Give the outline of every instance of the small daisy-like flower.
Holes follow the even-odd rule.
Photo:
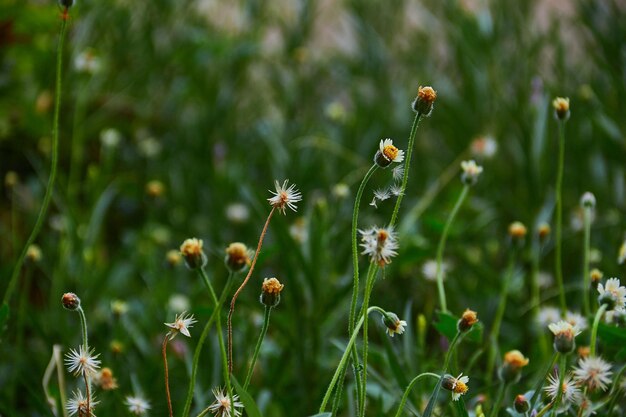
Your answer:
[[[452,392],[452,397],[453,401],[458,401],[461,395],[464,395],[469,389],[467,385],[469,381],[469,376],[463,376],[462,373],[457,377],[455,378],[450,375],[446,375],[443,380],[442,385],[444,388]]]
[[[125,400],[125,404],[128,408],[129,412],[135,415],[140,416],[146,414],[151,407],[149,402],[143,398],[139,396],[127,396]]]
[[[568,406],[571,404],[577,404],[581,401],[582,397],[580,390],[573,380],[572,375],[565,375],[562,385],[560,382],[560,378],[557,374],[553,374],[548,377],[548,385],[544,389],[553,402],[556,398],[560,389],[562,393],[561,402],[563,406]]]
[[[207,262],[207,257],[203,250],[203,240],[195,238],[191,238],[185,240],[180,247],[180,253],[185,261],[189,269],[197,269],[201,268],[205,266]]]
[[[470,185],[474,185],[477,181],[479,176],[483,171],[483,167],[476,164],[475,160],[471,160],[467,161],[462,161],[461,164],[462,171],[461,179],[464,184]]]
[[[587,329],[588,325],[587,319],[580,314],[575,312],[567,311],[566,313],[565,320],[569,323],[575,328],[576,328],[581,332]]]
[[[89,408],[87,399],[80,390],[78,390],[73,392],[73,397],[66,402],[66,408],[70,415],[75,415],[75,414],[79,417],[96,417],[93,411],[94,407],[99,403],[93,396],[89,402]]]
[[[359,230],[362,242],[361,245],[364,249],[362,253],[371,257],[371,261],[376,263],[381,267],[387,264],[391,263],[391,257],[397,255],[398,243],[393,228],[383,228],[373,227],[365,231]]]
[[[169,332],[169,339],[172,340],[179,332],[188,337],[192,337],[191,336],[188,329],[193,326],[193,324],[197,322],[193,315],[186,315],[186,312],[182,312],[180,315],[176,315],[174,323],[163,323],[172,329]]]
[[[287,207],[296,212],[297,210],[297,205],[293,204],[302,200],[302,195],[296,188],[295,184],[288,185],[289,180],[285,180],[282,185],[276,180],[275,183],[276,192],[269,190],[274,196],[268,199],[270,205],[282,212],[285,216]]]
[[[570,323],[562,320],[555,323],[551,323],[548,327],[550,331],[554,334],[554,346],[555,350],[561,353],[571,353],[575,347],[574,338],[581,333],[581,330]]]
[[[379,149],[376,153],[374,159],[375,163],[382,168],[389,166],[392,162],[401,163],[404,159],[404,151],[400,150],[393,145],[393,140],[388,138],[387,139],[381,140],[379,144]]]
[[[542,330],[552,323],[558,322],[560,319],[560,312],[558,308],[552,307],[542,307],[539,312],[537,319],[537,323]]]
[[[386,331],[392,338],[396,334],[403,334],[406,326],[407,326],[407,322],[404,320],[400,320],[395,313],[388,312],[387,314],[382,316],[382,322],[386,327]]]
[[[68,371],[76,376],[86,374],[89,376],[94,376],[97,372],[100,366],[100,362],[97,358],[100,354],[94,355],[94,349],[85,348],[82,344],[77,350],[71,349],[66,355],[65,363],[68,368]]]
[[[487,159],[492,157],[496,154],[497,150],[497,143],[492,137],[488,136],[482,136],[484,137],[479,137],[473,140],[470,146],[473,155],[479,158],[483,158]]]
[[[236,408],[243,408],[243,404],[237,400],[239,399],[237,395],[233,395],[233,402],[232,407],[229,396],[225,392],[219,388],[214,388],[212,391],[216,399],[214,403],[209,406],[209,411],[213,413],[215,417],[237,417],[241,416],[241,411]]]
[[[431,115],[437,95],[436,91],[432,87],[428,86],[419,86],[417,96],[413,102],[412,105],[413,110],[421,115],[421,116],[428,117]]]
[[[552,104],[555,111],[555,116],[560,120],[568,120],[570,113],[570,102],[569,98],[558,97],[553,100]]]
[[[403,179],[404,173],[404,166],[402,165],[396,165],[392,170],[392,176],[393,180],[398,181],[402,179]]]
[[[75,67],[78,72],[93,74],[97,73],[101,68],[101,60],[95,53],[93,49],[87,49],[79,54],[75,59],[74,64]]]
[[[577,368],[574,369],[574,379],[581,385],[586,385],[589,390],[592,391],[599,389],[606,392],[607,385],[611,383],[611,377],[612,373],[611,368],[611,364],[598,357],[587,357],[580,360]]]
[[[595,289],[597,289],[598,285],[601,281],[603,277],[603,273],[599,269],[595,268],[590,271],[591,286]]]
[[[597,301],[601,304],[606,304],[608,310],[616,309],[624,309],[626,302],[626,287],[620,285],[620,280],[617,278],[609,278],[604,285],[600,283],[598,286],[599,297]]]

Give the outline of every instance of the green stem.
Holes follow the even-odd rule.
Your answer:
[[[417,112],[413,122],[408,141],[403,178],[401,186],[401,191],[397,198],[391,218],[389,225],[391,227],[395,226],[395,225],[403,197],[405,194],[408,182],[410,165],[412,157],[412,153],[417,129],[419,125],[421,118],[421,114]]]
[[[626,370],[626,366],[625,364],[615,376],[612,389],[609,395],[610,399],[607,406],[608,417],[612,417],[613,413],[613,409],[619,397],[621,389],[620,387],[620,383],[622,380],[622,375]]]
[[[498,392],[495,403],[494,402],[490,416],[491,417],[497,417],[499,408],[500,408],[503,399],[507,384],[503,383],[502,382],[499,386]]]
[[[558,169],[556,185],[556,222],[555,245],[555,273],[559,291],[559,296],[561,313],[564,318],[567,310],[562,272],[562,189],[564,162],[565,146],[565,135],[564,131],[565,121],[558,121],[559,131],[559,152]]]
[[[461,193],[447,220],[438,245],[436,260],[436,276],[439,299],[441,308],[444,313],[448,313],[445,292],[443,281],[443,270],[442,266],[444,249],[451,225],[463,202],[468,194],[470,186],[465,184]]]
[[[540,375],[540,379],[537,382],[534,388],[533,394],[529,402],[530,402],[531,406],[531,410],[534,409],[536,401],[540,396],[541,389],[544,385],[545,381],[552,370],[560,355],[559,352],[555,352],[552,357],[546,370]]]
[[[214,309],[202,332],[195,350],[192,364],[192,368],[188,391],[182,417],[187,417],[190,413],[191,405],[194,392],[200,356],[204,342],[208,335],[210,329],[217,315],[218,311],[220,311],[232,285],[234,274],[230,273],[226,284],[218,302],[218,304]]]
[[[536,417],[543,417],[554,405],[555,404],[554,401],[553,401],[548,404],[536,414]]]
[[[513,274],[516,256],[516,248],[510,248],[510,252],[509,261],[502,285],[499,303],[491,330],[489,336],[488,340],[490,344],[486,377],[489,384],[492,380],[494,367],[495,367],[496,351],[498,344],[498,337],[504,314],[506,310],[508,288]]]
[[[365,404],[367,380],[367,369],[369,348],[368,339],[368,327],[369,321],[368,316],[365,312],[368,308],[370,299],[378,268],[376,268],[372,262],[369,267],[362,309],[364,313],[363,314],[363,365],[361,389],[359,412],[361,417],[364,417],[365,413]]]
[[[591,218],[591,207],[584,207],[584,240],[583,263],[583,309],[585,317],[589,317],[591,313],[590,302],[590,271],[589,267],[590,257],[590,240]]]
[[[320,406],[319,413],[323,413],[325,410],[334,388],[342,372],[341,372],[347,365],[352,346],[354,345],[360,329],[363,323],[365,315],[361,317],[356,325],[349,341],[327,389]],[[382,314],[386,314],[386,312],[377,306],[372,306],[367,311],[367,315],[373,311],[378,311]]]
[[[444,373],[448,372],[448,366],[454,350],[457,344],[460,340],[463,333],[462,333],[458,331],[457,332],[454,337],[449,346],[448,351],[445,358],[443,370]]]
[[[408,397],[414,386],[421,378],[428,376],[436,378],[438,381],[441,376],[433,373],[426,372],[416,376],[409,384],[405,390],[403,395],[398,409],[394,417],[400,417],[403,410],[408,399]]]
[[[265,336],[269,327],[271,308],[273,307],[265,306],[264,318],[262,327],[253,355],[252,360],[250,364],[243,388],[245,392],[249,385],[251,379],[255,364],[257,360],[262,343]]]
[[[566,372],[566,362],[567,358],[564,354],[560,357],[559,372],[559,387],[562,387]],[[562,399],[563,394],[563,390],[559,389],[557,392],[557,395],[553,402],[552,416],[556,415],[558,407]]]
[[[234,416],[235,412],[229,369],[228,366],[228,360],[222,332],[221,319],[221,309],[217,308],[219,303],[212,285],[203,267],[198,269],[198,270],[209,292],[217,311],[216,320],[216,327],[222,360],[223,374],[231,404],[231,412]]]
[[[602,304],[598,310],[595,316],[592,329],[590,343],[590,357],[595,357],[596,351],[596,345],[597,333],[600,320],[607,308],[607,304]]]
[[[81,323],[82,339],[82,343],[85,350],[86,351],[88,351],[88,341],[87,324],[86,317],[84,311],[80,305],[77,309],[77,311],[79,314],[80,319]]]
[[[14,290],[29,247],[34,243],[41,229],[50,205],[57,173],[59,154],[59,122],[62,87],[62,65],[63,47],[66,35],[67,23],[67,19],[62,19],[59,41],[57,50],[56,71],[56,83],[55,87],[56,91],[55,104],[53,120],[53,136],[52,147],[51,170],[43,200],[34,226],[25,244],[13,270],[10,280],[3,298],[3,305],[8,305],[11,295]]]

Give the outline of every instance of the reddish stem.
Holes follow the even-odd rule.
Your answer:
[[[90,386],[88,379],[87,374],[84,370],[83,375],[84,379],[86,388],[86,392],[87,410],[87,417],[91,417],[90,397],[90,389],[89,384]]]
[[[173,417],[173,413],[170,393],[169,384],[169,377],[167,359],[166,355],[166,351],[167,343],[169,339],[169,332],[165,337],[163,341],[162,348],[162,353],[164,365],[165,373],[165,383],[167,400],[169,413],[169,417]]]

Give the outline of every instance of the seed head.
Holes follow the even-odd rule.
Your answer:
[[[62,295],[62,306],[68,310],[73,311],[77,310],[80,306],[81,302],[78,296],[74,293],[69,292]]]
[[[268,199],[270,205],[277,209],[285,216],[287,207],[296,212],[297,210],[295,203],[302,200],[302,195],[296,188],[295,184],[288,185],[289,180],[285,180],[282,185],[277,181],[275,181],[275,191],[269,191],[274,195]]]
[[[163,323],[168,327],[172,329],[169,332],[169,339],[172,340],[179,332],[188,337],[192,337],[191,336],[188,329],[191,328],[196,321],[193,315],[186,315],[186,312],[182,312],[181,314],[175,316],[175,321],[172,323]]]
[[[100,360],[97,359],[100,354],[93,354],[95,353],[94,349],[85,348],[82,344],[77,350],[71,349],[65,356],[65,364],[67,367],[69,372],[77,376],[85,374],[89,376],[95,376],[100,366]]]
[[[139,416],[145,415],[149,411],[151,407],[149,402],[145,399],[139,396],[127,396],[125,400],[125,404],[127,407],[130,413]]]

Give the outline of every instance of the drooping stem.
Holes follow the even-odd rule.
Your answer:
[[[265,306],[264,316],[263,323],[259,337],[253,354],[251,363],[250,363],[245,382],[243,387],[244,391],[248,388],[252,375],[255,365],[257,359],[259,354],[262,343],[269,327],[271,308],[273,307]]]
[[[562,189],[564,162],[565,146],[565,132],[564,134],[565,121],[558,121],[559,131],[559,151],[558,168],[556,186],[556,222],[555,245],[555,275],[559,290],[559,298],[562,317],[565,316],[567,309],[563,282],[562,267],[562,256],[561,252],[562,246]]]
[[[347,365],[352,346],[354,345],[360,329],[363,323],[365,315],[361,317],[356,325],[354,330],[343,354],[327,389],[320,406],[319,413],[323,413],[325,410],[334,388],[343,370]],[[386,312],[377,306],[372,306],[367,311],[367,315],[373,311],[378,311],[382,314],[386,314]]]
[[[418,126],[422,116],[421,113],[417,112],[413,122],[408,141],[407,148],[404,170],[403,180],[402,181],[400,194],[398,195],[391,218],[389,225],[391,227],[395,226],[403,197],[405,194],[408,182],[410,165],[411,164],[412,154],[415,139]]]
[[[170,335],[169,331],[165,336],[163,340],[162,347],[162,355],[164,366],[165,383],[166,393],[167,404],[168,404],[169,417],[173,417],[173,413],[169,385],[169,376],[167,360],[166,351],[167,345]]]
[[[436,277],[440,306],[444,313],[448,313],[443,279],[444,272],[442,265],[443,259],[443,255],[448,234],[452,223],[461,206],[468,194],[470,186],[465,184],[453,209],[448,217],[438,244],[436,259]]]
[[[62,66],[63,48],[66,35],[68,9],[64,8],[57,50],[56,65],[55,103],[53,120],[51,165],[50,174],[45,192],[35,224],[15,264],[10,280],[3,298],[3,305],[8,305],[11,295],[14,290],[27,253],[29,248],[35,241],[42,227],[50,205],[57,173],[59,154],[59,124],[61,100],[62,88]]]
[[[365,404],[367,380],[367,370],[369,346],[368,341],[368,325],[369,321],[367,312],[372,290],[378,270],[372,262],[368,271],[362,309],[363,313],[363,361],[362,365],[363,367],[361,389],[359,412],[361,417],[365,417]]]
[[[583,311],[586,318],[591,314],[590,301],[590,270],[589,266],[590,258],[590,240],[591,218],[591,207],[586,206],[583,208],[584,212],[584,238],[583,261]]]
[[[232,323],[232,318],[237,298],[249,280],[252,274],[257,261],[268,226],[276,208],[272,207],[262,230],[254,256],[247,274],[244,280],[233,296],[230,306],[227,322],[228,344],[228,372],[232,374],[233,367],[232,348],[233,344]]]
[[[87,353],[89,348],[88,345],[88,338],[87,323],[85,314],[83,308],[82,310],[82,306],[78,306],[77,310],[76,310],[79,314],[81,325],[82,341],[83,347]]]
[[[218,311],[220,311],[232,285],[234,274],[230,273],[226,284],[218,302],[204,328],[197,345],[194,354],[192,365],[191,375],[189,385],[187,396],[183,412],[182,417],[186,417],[189,415],[194,391],[201,351],[210,329],[217,315]]]
[[[400,417],[407,401],[408,397],[414,386],[421,378],[429,376],[437,379],[438,380],[440,379],[440,375],[428,372],[426,372],[416,376],[416,377],[411,380],[409,384],[405,390],[401,400],[400,404],[396,413],[394,417]]]
[[[457,344],[460,340],[463,333],[457,331],[449,346],[448,351],[445,358],[443,370],[444,373],[448,372],[449,363]]]
[[[607,308],[607,304],[602,304],[599,308],[595,316],[592,329],[590,343],[590,357],[594,357],[596,352],[596,347],[597,333],[600,320]]]

